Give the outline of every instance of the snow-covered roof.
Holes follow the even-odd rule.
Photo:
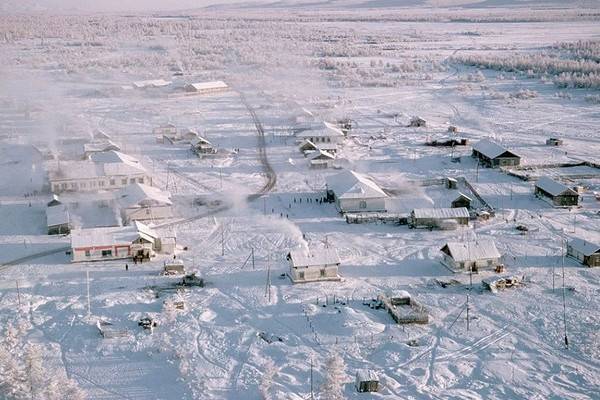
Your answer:
[[[537,187],[548,193],[553,196],[557,196],[565,193],[566,192],[571,195],[578,195],[575,191],[563,184],[548,177],[543,176],[539,178],[535,185]]]
[[[162,79],[158,79],[156,80],[149,80],[135,81],[133,82],[133,86],[137,88],[156,87],[160,87],[167,86],[171,83],[170,81],[166,81]]]
[[[378,375],[373,371],[372,370],[364,369],[359,369],[356,374],[356,378],[358,382],[360,382],[379,381]]]
[[[308,250],[304,249],[290,250],[289,257],[294,267],[303,267],[340,264],[340,259],[336,249],[332,248],[323,248],[321,249],[310,249]]]
[[[107,139],[108,140],[98,140],[91,143],[87,143],[83,145],[84,153],[101,152],[109,151],[114,150],[118,151],[120,148],[117,144],[112,141]]]
[[[464,207],[459,207],[457,208],[422,208],[414,209],[413,212],[414,217],[418,219],[424,218],[439,219],[464,218],[469,218],[469,211]]]
[[[492,240],[476,240],[478,241],[454,242],[448,242],[441,250],[451,256],[456,262],[460,262],[478,260],[493,259],[500,258],[501,256],[494,243]]]
[[[191,142],[191,144],[193,147],[202,146],[212,146],[212,144],[206,139],[202,137],[199,136]]]
[[[308,150],[316,150],[317,148],[317,147],[311,140],[307,139],[305,139],[301,144],[299,147],[301,151]]]
[[[596,253],[600,252],[600,244],[590,242],[580,238],[574,238],[569,242],[569,246],[576,250],[577,252],[581,253],[586,256],[589,256]]]
[[[224,82],[222,81],[209,81],[207,82],[190,83],[185,86],[190,87],[197,91],[213,90],[222,89],[226,89],[230,87]]]
[[[158,237],[154,231],[138,221],[135,221],[133,225],[122,227],[108,227],[84,229],[75,229],[71,231],[71,246],[73,249],[82,248],[97,247],[119,245],[129,245],[141,236],[152,242]]]
[[[323,122],[323,125],[315,129],[305,130],[296,134],[296,137],[303,139],[303,138],[318,137],[343,137],[344,133],[338,128],[334,125],[327,122]]]
[[[473,145],[473,149],[491,159],[493,159],[501,155],[506,152],[510,153],[516,157],[519,157],[504,147],[494,142],[487,139],[483,139]]]
[[[91,160],[97,163],[111,163],[124,162],[132,164],[139,164],[139,161],[133,157],[120,152],[115,150],[105,151],[96,153],[90,156]]]
[[[468,196],[465,194],[461,192],[459,192],[457,197],[453,200],[455,201],[458,200],[462,198],[469,200],[467,201],[472,201],[472,199]]]
[[[159,206],[172,205],[170,198],[170,193],[161,189],[143,184],[136,183],[127,186],[119,190],[116,197],[120,205],[125,208],[134,208],[154,206]]]
[[[70,222],[70,218],[68,210],[66,205],[62,205],[48,207],[46,210],[47,226],[49,227],[67,224]]]
[[[334,160],[336,156],[327,151],[322,149],[319,149],[309,156],[310,160],[323,159],[327,159]]]
[[[384,198],[388,196],[379,186],[368,177],[362,174],[349,170],[344,171],[335,175],[326,178],[327,188],[335,193],[336,197],[340,199],[359,198]]]

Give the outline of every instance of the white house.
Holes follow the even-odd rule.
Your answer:
[[[186,84],[184,88],[185,91],[191,93],[204,94],[208,94],[221,92],[229,90],[229,86],[225,82],[221,81],[210,81],[208,82],[203,82]]]
[[[338,208],[341,212],[386,212],[386,200],[389,196],[374,182],[368,177],[362,174],[350,170],[346,170],[338,174],[327,177],[327,195],[328,199],[333,200]]]
[[[68,162],[59,162],[56,169],[49,171],[49,177],[52,193],[68,192],[86,192],[102,190],[118,189],[133,183],[152,184],[152,178],[138,160],[132,157],[116,151],[108,151],[110,152],[93,153],[89,160]]]
[[[443,255],[442,264],[454,271],[462,270],[467,271],[472,270],[474,273],[481,269],[494,269],[502,264],[501,259],[501,255],[492,240],[478,240],[476,241],[454,242],[449,242],[440,249]]]
[[[156,251],[161,251],[161,244],[159,236],[151,229],[147,226],[135,220],[133,225],[122,227],[109,227],[85,229],[75,229],[71,231],[71,243],[72,261],[77,262],[120,259],[133,258],[140,261],[148,259],[154,255]]]
[[[309,162],[310,168],[319,169],[328,168],[332,166],[335,159],[335,155],[328,152],[320,149],[309,155]]]
[[[123,188],[118,191],[116,198],[121,210],[121,216],[125,224],[133,220],[152,220],[169,218],[173,217],[172,203],[170,199],[170,193],[161,189],[138,183],[134,183]]]
[[[314,129],[305,130],[297,133],[296,137],[301,143],[305,140],[309,140],[317,146],[321,143],[325,143],[338,144],[342,142],[345,138],[345,136],[341,129],[340,129],[334,125],[327,122],[324,122],[321,126]]]
[[[300,283],[322,281],[337,281],[341,279],[338,273],[338,268],[340,264],[340,259],[336,250],[332,248],[324,248],[322,249],[300,249],[290,251],[287,257],[290,267],[289,276],[293,283]]]

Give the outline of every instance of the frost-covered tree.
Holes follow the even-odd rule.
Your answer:
[[[320,389],[320,400],[344,400],[343,390],[344,386],[344,381],[346,377],[344,359],[337,353],[332,353],[326,364],[325,379]]]

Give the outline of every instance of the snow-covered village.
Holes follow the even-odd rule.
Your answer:
[[[599,1],[439,0],[132,1],[4,0],[0,10],[0,400],[225,399],[598,399],[600,395],[600,5]]]

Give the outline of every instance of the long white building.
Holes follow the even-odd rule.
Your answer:
[[[117,151],[109,151],[107,152],[95,153],[91,155],[89,160],[60,162],[55,169],[49,171],[50,186],[53,193],[70,192],[92,192],[102,190],[118,189],[134,183],[152,185],[152,179],[150,175],[137,159]]]

